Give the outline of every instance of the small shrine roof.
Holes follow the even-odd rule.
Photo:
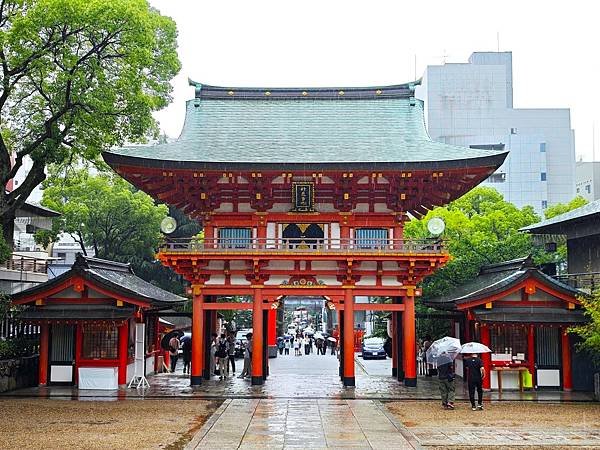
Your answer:
[[[456,309],[457,305],[483,299],[505,291],[531,277],[536,279],[558,291],[574,297],[584,293],[545,274],[534,265],[532,259],[527,257],[481,267],[477,277],[467,283],[454,287],[449,294],[424,301],[428,305],[442,309]]]
[[[129,264],[88,257],[78,254],[74,263],[70,270],[57,277],[11,296],[13,301],[39,294],[41,295],[45,292],[75,276],[80,276],[116,293],[120,293],[130,298],[147,302],[149,306],[160,308],[180,304],[186,301],[186,299],[162,289],[136,276]]]
[[[557,323],[580,324],[588,322],[583,310],[579,309],[573,310],[568,310],[563,308],[517,307],[497,307],[492,309],[476,309],[473,311],[477,320],[484,322],[526,323]]]
[[[591,220],[600,221],[600,200],[596,200],[580,207],[546,220],[520,229],[520,231],[526,231],[535,234],[566,234],[567,229],[576,221]]]
[[[416,82],[401,85],[361,88],[234,88],[207,86],[195,83],[196,97],[187,102],[186,117],[181,135],[175,142],[146,146],[131,146],[113,149],[104,153],[105,160],[110,164],[172,168],[219,168],[224,166],[233,169],[250,164],[278,168],[297,165],[307,167],[325,164],[342,168],[361,167],[377,168],[423,166],[430,169],[451,167],[500,166],[508,151],[466,148],[433,141],[427,133],[424,122],[423,103],[413,97]]]

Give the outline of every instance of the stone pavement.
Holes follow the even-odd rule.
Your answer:
[[[533,448],[544,447],[552,447],[563,448],[568,446],[592,448],[596,449],[600,448],[600,430],[583,429],[579,430],[553,429],[522,429],[512,430],[496,427],[456,427],[450,430],[443,429],[439,427],[418,427],[409,429],[421,445],[437,447],[460,446],[472,446],[473,448],[492,447],[528,446]]]
[[[394,420],[380,403],[374,401],[346,400],[300,400],[296,399],[278,400],[234,399],[225,402],[185,448],[190,450],[210,448],[227,449],[291,449],[295,448],[312,449],[342,448],[381,449],[412,449],[419,446],[415,440],[413,446],[404,434],[406,430]]]

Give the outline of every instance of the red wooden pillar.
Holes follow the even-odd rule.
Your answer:
[[[267,338],[268,352],[269,357],[277,357],[277,309],[268,309],[268,334]]]
[[[405,308],[402,316],[403,322],[403,344],[404,376],[404,386],[415,387],[417,383],[416,362],[416,337],[415,314],[414,296],[404,296],[404,304]]]
[[[207,247],[212,248],[216,248],[216,237],[214,234],[214,225],[204,224],[204,240],[205,242]]]
[[[534,325],[529,324],[528,329],[528,358],[528,362],[529,370],[531,374],[532,378],[532,385],[534,386],[536,385],[535,378],[535,358],[534,335]]]
[[[204,347],[203,343],[204,333],[204,312],[203,310],[204,296],[198,286],[193,286],[193,304],[192,327],[192,344],[191,367],[191,375],[190,382],[192,386],[201,385],[203,364],[203,351]]]
[[[49,347],[49,323],[44,323],[40,325],[40,338],[38,370],[38,379],[39,385],[46,385],[48,381],[48,369]]]
[[[265,338],[263,335],[263,321],[262,298],[262,289],[256,288],[254,290],[253,305],[253,326],[252,349],[252,358],[251,365],[252,385],[262,385],[264,381],[263,376],[263,339]]]
[[[397,348],[398,344],[397,333],[397,318],[398,314],[395,311],[391,313],[392,319],[391,331],[392,337],[392,376],[397,378],[398,372],[398,353]]]
[[[491,353],[483,353],[482,357],[485,373],[485,377],[483,380],[482,387],[487,390],[491,389]],[[490,338],[490,332],[488,324],[481,324],[480,329],[480,335],[481,343],[489,347],[491,343]]]
[[[127,383],[127,376],[128,354],[128,342],[129,338],[128,327],[128,321],[126,321],[121,325],[119,326],[118,331],[119,342],[118,347],[118,356],[119,360],[118,373],[118,384],[123,385]]]
[[[343,373],[343,382],[345,387],[355,386],[355,373],[354,350],[354,297],[351,289],[346,288],[345,291],[343,318],[344,316],[343,341],[344,362]]]
[[[561,330],[562,363],[563,390],[568,391],[572,391],[572,378],[571,355],[571,351],[567,329],[563,327]]]

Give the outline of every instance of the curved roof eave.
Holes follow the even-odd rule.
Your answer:
[[[197,170],[221,170],[225,168],[229,170],[259,169],[264,170],[328,170],[357,170],[361,169],[372,170],[418,170],[465,169],[477,167],[499,167],[508,155],[507,151],[488,156],[450,160],[388,162],[380,161],[367,161],[345,162],[341,161],[327,162],[275,162],[239,161],[235,162],[229,161],[198,161],[170,160],[138,157],[108,152],[103,152],[102,156],[107,163],[112,166],[120,166],[154,168],[162,169]]]

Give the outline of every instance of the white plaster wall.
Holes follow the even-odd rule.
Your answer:
[[[374,286],[376,283],[376,277],[374,276],[361,276],[360,280],[356,283],[356,285],[363,286]]]
[[[145,360],[145,375],[153,374],[154,372],[154,363],[155,359],[154,356],[150,356],[152,357],[147,357]]]
[[[399,282],[395,276],[382,276],[382,285],[385,286],[402,286],[402,283]]]
[[[242,275],[231,275],[231,284],[234,285],[241,285],[246,286],[252,284]]]
[[[214,275],[214,274],[210,276],[210,277],[205,283],[205,285],[224,285],[225,283],[225,275]]]
[[[135,362],[134,362],[127,365],[126,376],[126,382],[128,383],[133,377],[135,373]]]

